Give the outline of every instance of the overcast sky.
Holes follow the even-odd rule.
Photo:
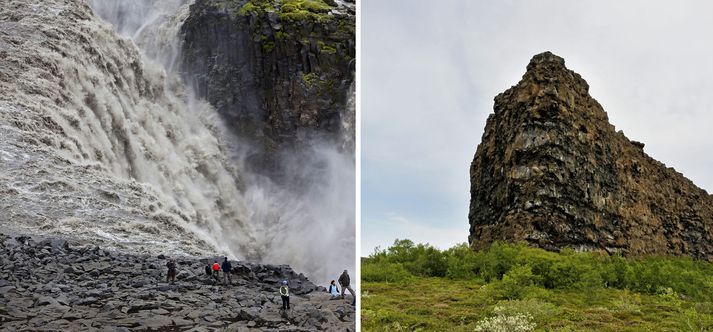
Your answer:
[[[532,55],[548,50],[564,58],[568,68],[580,73],[589,84],[591,95],[601,103],[613,124],[630,139],[646,143],[645,151],[654,158],[677,170],[706,190],[713,193],[713,142],[710,131],[713,127],[713,1],[469,1],[361,0],[361,30],[362,204],[362,255],[369,255],[377,245],[387,247],[397,238],[407,238],[445,248],[468,240],[469,166],[481,137],[488,114],[492,113],[494,96],[519,82]]]

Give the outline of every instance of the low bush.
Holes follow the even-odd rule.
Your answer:
[[[393,281],[406,280],[409,276],[428,277],[445,277],[456,280],[478,279],[487,282],[499,281],[503,295],[507,298],[517,298],[527,287],[536,286],[548,289],[576,289],[584,291],[605,288],[624,289],[649,294],[656,294],[661,289],[668,289],[697,300],[713,301],[713,264],[688,257],[658,257],[628,258],[618,255],[610,256],[602,253],[567,250],[557,253],[529,247],[523,244],[493,243],[487,250],[475,251],[465,244],[460,244],[446,250],[440,250],[428,244],[416,244],[409,240],[396,240],[392,246],[384,250],[378,249],[364,260],[362,275],[366,281]]]
[[[399,263],[384,263],[379,265],[373,264],[366,264],[362,266],[361,275],[362,280],[373,282],[404,282],[413,276]]]

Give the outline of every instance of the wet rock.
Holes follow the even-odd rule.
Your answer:
[[[53,304],[57,304],[57,302],[54,298],[47,296],[41,296],[36,302],[36,306],[41,306]]]
[[[354,79],[355,37],[355,16],[342,6],[333,8],[335,13],[319,15],[320,19],[303,21],[282,20],[280,16],[270,11],[257,10],[245,13],[239,10],[245,2],[218,0],[198,0],[191,6],[189,15],[182,27],[184,37],[182,52],[184,79],[195,87],[197,94],[212,104],[236,133],[259,144],[271,147],[266,152],[249,159],[249,164],[264,171],[272,170],[270,153],[291,146],[298,146],[309,137],[317,136],[335,140],[340,133],[342,121],[351,121],[346,106]],[[223,37],[230,34],[229,40]]]
[[[265,330],[288,330],[292,327],[304,330],[322,329],[331,330],[347,330],[353,327],[353,308],[344,314],[325,308],[338,302],[328,300],[328,294],[313,294],[292,297],[293,311],[284,317],[280,313],[281,302],[276,293],[278,287],[273,280],[289,279],[295,287],[318,288],[307,279],[286,266],[256,264],[248,262],[240,262],[245,271],[259,270],[270,282],[266,283],[248,275],[234,274],[234,286],[206,285],[203,280],[192,280],[188,277],[171,285],[165,283],[165,274],[147,268],[157,258],[144,256],[112,252],[105,256],[90,254],[97,249],[90,247],[85,254],[64,250],[50,253],[53,260],[62,264],[48,263],[45,269],[57,272],[48,273],[13,265],[12,270],[14,274],[33,277],[15,281],[0,273],[0,315],[4,328],[8,327],[4,322],[12,322],[12,329],[24,330],[92,330],[125,331],[132,329],[172,330],[181,329],[210,330],[232,328],[239,330],[250,327]],[[24,259],[42,251],[50,241],[35,242],[27,236],[18,251],[0,250],[0,261],[8,260],[11,255]],[[184,258],[179,266],[192,267],[199,273],[204,264],[199,258]],[[110,261],[124,262],[130,265],[114,265]],[[70,243],[70,248],[83,246]],[[194,274],[189,268],[187,275]],[[91,274],[98,271],[97,278]]]
[[[75,302],[76,305],[90,305],[95,303],[100,299],[93,297],[88,297],[86,298],[82,298]]]
[[[192,325],[194,324],[193,320],[189,320],[178,318],[174,318],[172,319],[173,325],[180,327],[181,326],[185,326]]]
[[[49,239],[46,239],[40,242],[40,245],[43,246],[52,248],[54,250],[69,250],[69,245],[67,241],[63,239],[53,238]]]

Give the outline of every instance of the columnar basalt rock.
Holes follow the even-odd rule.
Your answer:
[[[608,122],[607,115],[599,103],[588,94],[588,85],[580,75],[566,68],[563,59],[549,52],[533,56],[521,81],[495,98],[494,113],[490,115],[470,169],[471,185],[471,201],[469,215],[471,244],[478,249],[496,240],[521,241],[550,250],[572,247],[579,250],[601,250],[611,253],[620,252],[631,255],[665,254],[686,255],[713,260],[713,197],[676,171],[653,159],[644,152],[644,144],[630,140]]]
[[[184,39],[182,52],[184,79],[193,86],[200,97],[205,98],[220,112],[237,134],[253,140],[268,151],[291,145],[299,145],[309,137],[317,135],[321,139],[336,139],[341,133],[342,121],[348,121],[347,104],[354,80],[355,58],[355,15],[353,2],[313,0],[305,1],[241,0],[235,1],[213,0],[197,0],[190,8],[190,13],[182,28]]]

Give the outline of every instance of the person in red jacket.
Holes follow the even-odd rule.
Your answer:
[[[220,265],[217,260],[215,260],[213,266],[212,264],[213,275],[215,279],[219,281],[219,277]]]

